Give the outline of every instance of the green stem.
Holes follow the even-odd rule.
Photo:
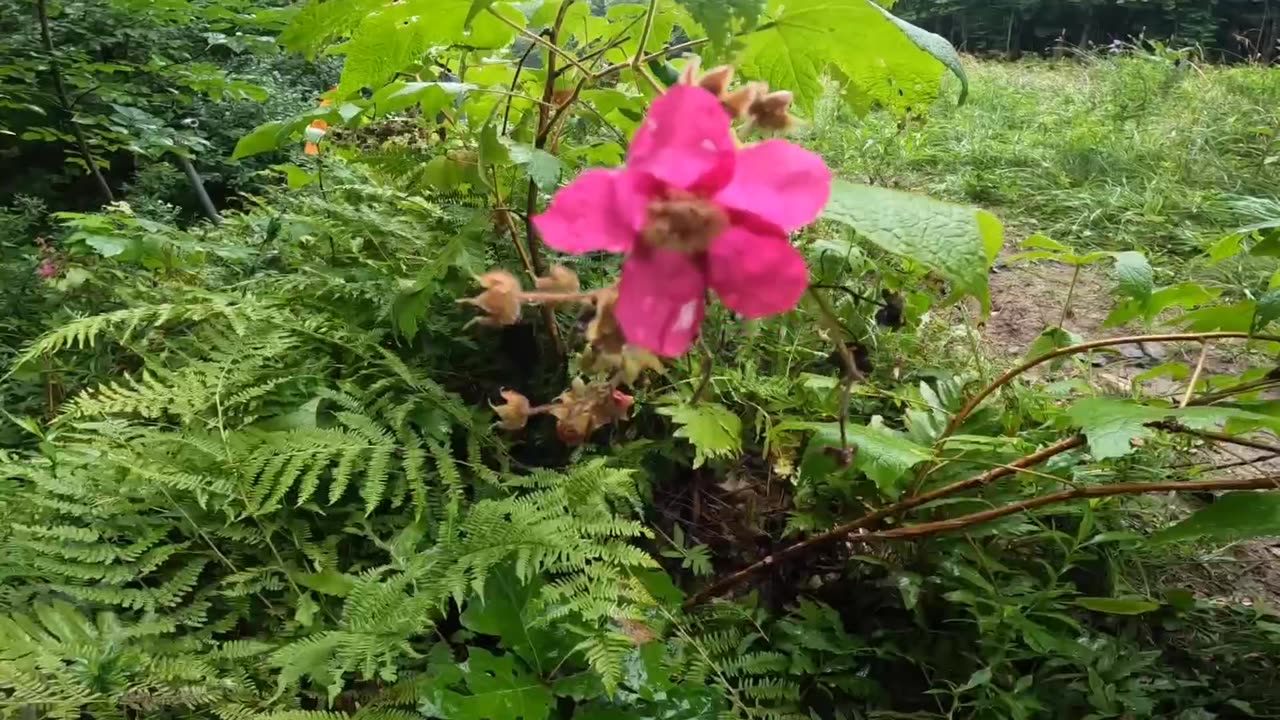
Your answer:
[[[1081,265],[1075,265],[1067,296],[1065,301],[1061,318],[1059,323],[1059,327],[1065,327],[1066,320],[1070,317],[1071,313],[1070,309],[1081,272]]]

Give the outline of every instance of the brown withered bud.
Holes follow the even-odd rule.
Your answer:
[[[505,271],[498,270],[486,273],[476,278],[479,285],[486,290],[472,298],[462,299],[457,302],[474,305],[484,311],[485,316],[471,321],[493,326],[505,326],[515,324],[520,318],[522,288],[518,279],[513,275]]]
[[[545,292],[572,293],[580,292],[580,284],[578,276],[571,270],[563,265],[557,264],[552,267],[547,276],[537,278],[535,282],[537,289]]]
[[[699,86],[721,99],[727,91],[734,75],[733,66],[723,65],[712,69],[703,75],[697,82]]]
[[[742,118],[755,101],[760,90],[760,85],[752,83],[742,87],[731,93],[726,94],[721,97],[722,106],[734,120]]]
[[[526,426],[529,418],[532,414],[532,408],[530,402],[524,395],[512,390],[502,390],[500,393],[504,401],[502,405],[490,405],[499,418],[498,427],[505,430],[520,430]]]
[[[635,645],[640,646],[652,642],[658,638],[657,633],[648,625],[639,621],[625,618],[619,621],[620,628],[623,634],[627,636]]]
[[[790,128],[794,122],[788,111],[793,101],[794,95],[789,91],[778,91],[767,93],[760,91],[749,107],[748,112],[754,125],[770,131],[784,131]]]
[[[615,309],[618,298],[617,286],[603,289],[596,295],[595,314],[587,328],[586,337],[592,348],[602,353],[611,354],[621,353],[626,342],[616,318]]]
[[[757,96],[767,93],[767,85],[763,83],[750,83],[730,93],[730,88],[734,75],[734,67],[727,65],[719,66],[704,73],[700,73],[700,60],[695,56],[688,61],[679,78],[679,84],[698,86],[710,92],[717,97],[728,114],[735,120],[741,119]]]
[[[574,94],[574,90],[570,88],[561,88],[553,91],[552,102],[557,107],[562,106],[572,98]]]
[[[579,445],[597,430],[626,417],[634,403],[634,398],[604,383],[587,384],[580,379],[575,379],[568,390],[561,394],[547,412],[557,418],[557,435],[566,445]]]

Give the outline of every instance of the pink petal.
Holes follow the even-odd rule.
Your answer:
[[[619,288],[619,298],[615,308],[616,317],[628,343],[663,356],[672,357],[684,354],[698,335],[705,313],[704,299],[706,288],[706,278],[691,256],[673,251],[640,247],[624,261]]]
[[[832,174],[821,157],[786,140],[774,139],[742,149],[737,155],[734,175],[729,184],[716,196],[716,200],[725,206],[751,214],[776,226],[788,233],[814,221],[827,202],[831,191]]]
[[[732,175],[735,147],[730,118],[714,95],[700,87],[676,85],[652,102],[647,118],[632,140],[627,157],[627,169],[649,174],[669,185],[686,190],[695,189],[713,191],[722,187]]]
[[[571,183],[557,192],[545,212],[534,217],[533,224],[545,243],[554,249],[573,254],[595,251],[626,252],[633,246],[636,235],[632,216],[641,212],[647,200],[634,197],[634,184],[627,181],[622,171],[610,170],[590,170],[581,174]]]
[[[808,285],[808,273],[803,257],[789,242],[785,235],[768,230],[734,226],[717,238],[709,250],[708,256],[710,285],[716,291],[724,305],[748,318],[757,318],[786,312],[795,307]]]

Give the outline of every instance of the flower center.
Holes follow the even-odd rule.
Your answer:
[[[727,228],[729,221],[723,209],[711,201],[685,192],[672,190],[665,198],[652,201],[648,207],[648,221],[641,233],[642,238],[649,246],[689,253],[704,252],[714,239]]]

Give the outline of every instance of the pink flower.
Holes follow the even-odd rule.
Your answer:
[[[794,308],[807,286],[808,274],[803,257],[790,243],[787,234],[815,220],[829,197],[832,176],[821,157],[789,142],[775,139],[738,149],[728,115],[714,95],[699,87],[677,85],[656,100],[630,147],[625,168],[587,171],[556,194],[546,212],[533,219],[545,243],[558,250],[574,254],[602,250],[628,254],[622,269],[616,315],[628,343],[665,356],[680,356],[693,343],[704,317],[706,289],[713,288],[726,306],[751,319],[782,313]]]
[[[37,274],[42,278],[47,280],[56,278],[61,275],[61,269],[56,262],[51,259],[44,259],[37,269]]]

